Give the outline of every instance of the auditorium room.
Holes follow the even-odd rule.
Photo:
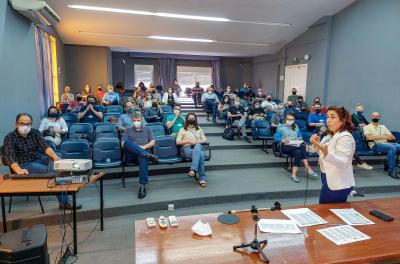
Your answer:
[[[0,215],[0,263],[17,264],[131,264],[193,264],[286,263],[290,264],[327,263],[400,263],[400,129],[398,103],[400,99],[400,0],[23,0],[0,0]]]

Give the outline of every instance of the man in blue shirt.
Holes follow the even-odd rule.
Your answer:
[[[315,132],[319,131],[320,127],[324,125],[326,125],[327,120],[327,116],[322,111],[322,107],[320,103],[315,103],[314,106],[314,112],[309,114],[307,122],[312,131]]]
[[[123,148],[125,155],[125,161],[131,162],[135,159],[137,159],[139,163],[139,180],[140,186],[138,194],[138,199],[143,199],[146,195],[146,190],[145,186],[148,182],[148,171],[149,159],[156,163],[158,162],[158,157],[152,154],[148,151],[155,146],[155,140],[151,129],[146,126],[142,126],[141,122],[142,116],[140,112],[135,112],[132,117],[133,125],[132,127],[126,129],[121,140],[121,144]]]
[[[133,126],[132,115],[133,117],[134,112],[139,111],[140,113],[140,109],[139,108],[135,108],[133,103],[129,101],[128,100],[125,104],[125,114],[122,114],[119,118],[117,124],[118,131],[119,130],[122,134],[125,130],[125,129]],[[147,123],[143,117],[142,118],[142,126],[148,125],[147,124]]]
[[[114,88],[110,83],[108,86],[108,92],[104,94],[102,101],[105,106],[114,105],[118,105],[119,103],[120,98],[118,93],[114,92]]]
[[[78,120],[82,123],[89,123],[93,124],[102,122],[103,114],[100,109],[96,104],[96,100],[93,95],[89,95],[87,98],[87,105],[81,107],[78,114]]]
[[[206,110],[210,110],[212,113],[212,122],[216,124],[217,106],[219,102],[218,96],[214,93],[214,91],[213,87],[210,86],[208,89],[207,93],[204,93],[202,96],[201,101],[203,104]]]
[[[290,114],[294,116],[297,116],[298,111],[295,107],[292,101],[288,100],[290,101],[287,101],[287,103],[286,107],[284,111],[284,115],[286,116],[286,115]]]

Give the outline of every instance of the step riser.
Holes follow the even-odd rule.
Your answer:
[[[173,203],[176,209],[191,208],[191,207],[220,204],[227,204],[226,211],[231,210],[236,208],[229,208],[228,204],[232,203],[261,200],[274,200],[304,198],[305,192],[304,190],[297,190],[295,191],[288,191],[257,193],[240,194],[236,195],[206,197],[160,202],[156,202],[148,204],[139,204],[128,206],[109,208],[104,208],[104,216],[105,218],[144,213],[167,210],[168,204]],[[26,227],[37,224],[54,225],[58,225],[61,214],[55,214],[26,219],[10,220],[6,223],[9,230]],[[398,190],[398,186],[373,186],[369,187],[358,187],[357,191],[361,193],[371,194],[397,192]],[[78,222],[98,219],[99,214],[98,210],[91,210],[87,211],[77,211],[77,220]],[[320,192],[319,188],[312,190],[308,190],[308,197],[318,197]],[[271,207],[273,204],[265,204],[265,207]],[[135,193],[136,189],[131,191]],[[150,191],[148,195],[152,195]],[[37,210],[40,210],[39,205]]]

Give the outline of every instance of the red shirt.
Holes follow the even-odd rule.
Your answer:
[[[104,94],[106,93],[102,91],[98,91],[95,93],[95,97],[96,97],[98,101],[102,101]]]

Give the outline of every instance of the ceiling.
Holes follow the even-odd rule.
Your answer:
[[[116,51],[128,51],[220,56],[237,56],[242,57],[266,54],[274,54],[285,45],[302,33],[312,24],[325,15],[333,15],[356,0],[61,0],[45,0],[60,17],[62,21],[55,27],[65,44],[73,44],[103,46],[107,46]],[[67,7],[72,4],[146,11],[227,18],[238,21],[250,21],[280,23],[287,23],[291,26],[273,26],[264,24],[203,21],[105,12],[73,9]],[[183,42],[179,41],[148,39],[152,35],[208,39],[218,41],[211,43]]]

